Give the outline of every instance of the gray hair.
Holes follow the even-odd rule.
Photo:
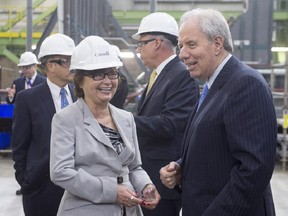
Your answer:
[[[223,45],[225,50],[231,53],[233,50],[233,46],[231,34],[228,23],[227,22],[223,15],[218,11],[213,9],[202,9],[198,8],[190,11],[188,11],[183,14],[180,19],[180,26],[185,22],[191,18],[195,18],[199,20],[199,24],[202,31],[208,38],[211,42],[216,36],[220,36],[224,38],[224,45]]]

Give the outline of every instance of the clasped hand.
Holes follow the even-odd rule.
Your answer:
[[[180,165],[175,162],[170,162],[169,164],[161,168],[159,172],[160,174],[160,178],[163,184],[167,187],[171,189],[173,189],[176,185],[180,184],[181,175],[180,170]]]

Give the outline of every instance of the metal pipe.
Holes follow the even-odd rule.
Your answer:
[[[153,13],[157,11],[157,0],[150,0],[150,13]]]
[[[58,24],[58,32],[60,33],[64,33],[64,4],[63,0],[58,0],[57,3],[58,3],[57,8]]]
[[[32,49],[32,21],[33,23],[32,18],[32,0],[27,0],[27,10],[26,8],[27,19],[26,42],[26,51],[31,51]]]

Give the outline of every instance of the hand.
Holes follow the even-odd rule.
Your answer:
[[[167,187],[171,189],[173,189],[176,185],[180,184],[181,175],[180,170],[180,165],[175,162],[170,162],[170,164],[166,165],[167,166],[161,168],[160,171],[160,178],[163,184]]]
[[[13,84],[12,88],[8,88],[8,97],[12,99],[13,99],[16,91],[16,86],[17,85]]]
[[[144,188],[142,192],[142,196],[143,202],[142,201],[141,206],[151,210],[155,208],[158,204],[161,198],[161,197],[156,188],[155,185],[151,184],[147,184]]]
[[[139,205],[144,201],[140,198],[137,198],[137,193],[126,186],[124,185],[119,184],[118,186],[117,184],[117,194],[116,203],[122,205],[126,207],[132,207],[138,205]]]

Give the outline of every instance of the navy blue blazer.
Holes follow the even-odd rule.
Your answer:
[[[147,88],[145,89],[139,102],[137,115],[135,119],[139,144],[143,166],[142,164],[143,169],[147,171],[152,181],[156,186],[160,194],[162,199],[179,199],[181,198],[180,194],[173,190],[167,188],[160,182],[159,173],[160,168],[164,166],[172,160],[176,160],[180,157],[181,149],[181,145],[186,125],[193,109],[197,103],[199,96],[199,89],[197,81],[191,77],[185,66],[177,56],[165,66],[155,81],[147,96],[145,97]]]
[[[50,90],[46,81],[32,88],[19,92],[15,105],[12,128],[12,157],[15,163],[14,166],[16,179],[21,186],[23,193],[34,188],[34,189],[40,186],[45,179],[49,178],[50,139],[52,118],[56,111]],[[77,101],[73,93],[73,89],[69,86],[73,101]]]
[[[15,84],[16,88],[15,94],[13,99],[14,100],[10,101],[8,95],[6,98],[6,102],[9,104],[14,104],[15,102],[16,97],[19,92],[25,89],[26,77],[22,76],[24,77],[21,77],[13,81],[13,83],[11,87],[11,89],[14,84]],[[41,74],[37,73],[36,77],[33,83],[32,82],[32,87],[33,87],[40,84],[41,83],[46,82],[46,77],[42,76]]]
[[[232,56],[223,68],[212,85],[208,94],[198,111],[194,111],[188,124],[183,143],[182,154],[182,188],[183,216],[268,216],[275,216],[275,211],[270,186],[270,181],[274,167],[277,136],[277,125],[272,96],[268,85],[259,72],[245,65]]]

